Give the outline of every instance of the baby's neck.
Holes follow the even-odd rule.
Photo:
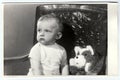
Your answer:
[[[45,46],[47,46],[54,45],[56,42],[51,43],[47,44],[43,44],[39,42],[41,44]]]

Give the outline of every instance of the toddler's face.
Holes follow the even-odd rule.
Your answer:
[[[57,25],[56,21],[54,19],[50,19],[52,20],[49,20],[38,22],[37,27],[37,41],[45,45],[53,44],[55,42],[57,35],[59,31],[59,27]]]

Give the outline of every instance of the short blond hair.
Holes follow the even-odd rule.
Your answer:
[[[39,22],[42,21],[51,19],[55,19],[55,20],[57,23],[61,32],[63,31],[63,26],[62,22],[55,14],[51,13],[52,14],[47,14],[42,16],[38,19],[37,24],[37,26]]]

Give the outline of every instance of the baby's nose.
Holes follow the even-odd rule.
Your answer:
[[[38,34],[41,36],[44,36],[44,31],[42,31]]]

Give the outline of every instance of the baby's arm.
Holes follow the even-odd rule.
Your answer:
[[[42,67],[40,62],[34,59],[30,58],[31,70],[32,68],[33,75],[43,75],[42,71]]]
[[[30,63],[31,69],[30,67],[32,74],[33,75],[42,75],[42,70],[41,61],[40,57],[41,58],[38,44],[37,44],[34,46],[33,47],[31,50],[29,55]]]
[[[63,66],[62,69],[62,75],[68,75],[69,73],[68,69],[68,65],[67,64]]]
[[[64,75],[68,75],[69,73],[68,69],[67,58],[66,52],[65,50],[62,58],[61,67],[61,74]]]

